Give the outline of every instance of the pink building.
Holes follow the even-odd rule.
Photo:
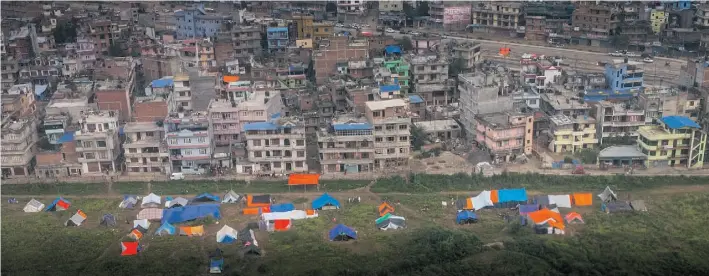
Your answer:
[[[492,114],[476,115],[474,121],[476,128],[476,134],[475,139],[478,144],[488,149],[493,157],[494,161],[501,161],[508,162],[515,156],[523,153],[527,155],[532,154],[533,134],[533,127],[534,119],[531,114],[524,114],[518,113],[514,114],[506,113],[490,113]]]
[[[270,97],[265,97],[265,93],[255,93],[246,100],[242,101],[231,101],[227,99],[216,99],[211,101],[209,107],[209,116],[213,131],[215,145],[220,146],[225,146],[244,141],[242,133],[244,124],[256,122],[266,122],[279,115],[282,108],[281,97],[279,93],[275,91],[270,93]]]

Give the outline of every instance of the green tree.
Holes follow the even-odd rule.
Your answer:
[[[404,51],[411,51],[413,48],[413,44],[410,37],[408,36],[404,36],[397,42],[400,44]]]
[[[464,69],[464,62],[462,59],[456,58],[449,66],[449,76],[456,76],[461,73]]]
[[[583,149],[575,154],[576,157],[580,159],[583,164],[595,164],[597,161],[598,153],[599,152],[593,149]]]
[[[109,48],[108,51],[108,55],[114,57],[124,57],[127,55],[126,53],[119,43],[112,43]]]
[[[415,151],[416,150],[420,150],[429,138],[423,129],[415,125],[412,125],[411,129],[412,141],[412,145]]]
[[[77,36],[76,25],[72,24],[74,23],[70,21],[68,22],[63,22],[58,24],[56,28],[51,32],[57,44],[61,44],[75,42]]]

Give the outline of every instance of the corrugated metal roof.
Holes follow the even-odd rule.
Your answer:
[[[400,91],[401,89],[400,85],[396,84],[394,85],[383,85],[379,87],[380,91],[380,93],[386,93],[391,92]]]
[[[246,131],[271,130],[277,130],[278,126],[270,122],[255,122],[257,123],[252,123],[246,124],[243,126],[243,130]]]
[[[700,126],[695,122],[689,118],[684,116],[666,116],[661,119],[663,123],[665,123],[669,128],[674,129],[689,127],[690,128],[700,128]]]

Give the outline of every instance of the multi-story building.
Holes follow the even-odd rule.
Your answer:
[[[352,60],[363,60],[369,58],[369,53],[368,42],[364,40],[353,39],[351,40],[344,37],[337,37],[330,39],[324,39],[320,41],[317,49],[313,51],[312,56],[316,80],[317,85],[324,84],[326,80],[328,80],[331,75],[338,73],[338,64]]]
[[[231,34],[235,58],[245,58],[251,55],[258,56],[262,51],[260,30],[256,27],[244,26],[236,26],[231,29]]]
[[[118,42],[121,38],[120,37],[121,31],[117,23],[109,20],[99,20],[95,21],[91,21],[89,24],[89,30],[90,36],[93,41],[94,45],[94,50],[95,54],[107,55],[110,47],[114,42]]]
[[[391,99],[393,100],[375,101],[370,101],[366,103],[365,116],[370,124],[373,126],[374,144],[374,168],[378,170],[385,171],[395,170],[408,164],[411,149],[410,132],[411,119],[408,108],[408,103],[402,99]]]
[[[314,22],[313,25],[313,35],[314,39],[318,40],[321,39],[326,39],[334,36],[335,32],[335,29],[333,24],[328,22]]]
[[[34,24],[29,24],[26,26],[20,27],[19,30],[14,30],[10,32],[10,35],[7,39],[6,51],[8,55],[12,56],[17,59],[20,60],[29,58],[39,54],[39,50],[37,40],[37,35],[36,30]]]
[[[2,127],[2,160],[1,164],[2,170],[2,175],[6,177],[23,176],[29,176],[33,171],[34,161],[36,152],[35,145],[38,140],[38,135],[36,130],[37,122],[34,118],[28,119],[13,120],[8,122],[3,122]]]
[[[520,59],[521,71],[520,75],[523,84],[530,87],[534,93],[546,93],[549,88],[554,84],[559,84],[561,81],[562,71],[562,67],[554,64],[548,60],[533,60],[529,54],[524,54],[521,60]]]
[[[461,123],[466,132],[466,136],[470,139],[476,136],[476,124],[474,119],[476,115],[499,112],[511,111],[513,108],[513,100],[508,91],[504,90],[504,80],[498,75],[489,75],[486,73],[476,73],[472,74],[462,74],[458,75],[458,91],[460,99],[460,107],[461,111],[460,118]]]
[[[379,12],[384,12],[395,13],[402,12],[404,8],[404,1],[398,0],[382,0],[380,1],[379,2]]]
[[[170,165],[172,172],[198,172],[205,167],[208,167],[211,163],[214,149],[212,128],[211,128],[207,114],[200,112],[190,113],[177,112],[169,114],[164,121],[165,135],[169,152]]]
[[[665,11],[664,7],[657,7],[651,11],[650,14],[650,22],[653,33],[658,34],[661,32],[668,20],[668,13],[669,12]]]
[[[666,116],[656,121],[659,125],[643,126],[638,131],[638,145],[641,151],[648,156],[647,163],[648,167],[673,166],[683,166],[689,168],[701,168],[703,165],[706,146],[707,134],[697,123],[686,117],[682,116]]]
[[[303,15],[294,15],[291,19],[296,23],[297,29],[297,39],[310,39],[314,38],[314,29],[313,16]]]
[[[692,59],[688,59],[686,66],[682,66],[682,74],[680,74],[681,81],[682,85],[688,87],[692,87],[709,88],[709,58],[704,58]]]
[[[267,122],[275,115],[280,114],[282,107],[281,97],[279,92],[272,92],[266,98],[265,93],[243,94],[229,94],[234,96],[231,100],[223,99],[215,99],[210,102],[209,109],[209,117],[213,132],[213,139],[216,146],[225,146],[243,142],[243,138],[242,131],[245,124],[260,122]],[[236,93],[240,91],[228,90],[232,92]],[[242,97],[238,96],[245,95]]]
[[[628,60],[628,58],[623,59],[615,59],[605,65],[605,76],[607,87],[600,89],[587,89],[584,93],[584,99],[587,101],[598,101],[608,99],[629,99],[638,95],[644,85],[644,71],[642,63]]]
[[[575,7],[571,4],[560,2],[525,2],[523,7],[525,26],[525,40],[559,42],[564,42],[571,37],[564,33],[569,30],[572,19],[572,15]]]
[[[422,97],[427,104],[438,105],[445,105],[451,102],[453,97],[452,93],[448,93],[449,88],[447,85],[449,61],[446,57],[434,55],[429,55],[425,56],[416,56],[410,60],[413,88],[413,93]]]
[[[34,117],[36,113],[37,107],[36,98],[33,91],[18,91],[14,89],[17,86],[12,86],[8,94],[4,94],[0,97],[2,104],[2,123],[16,119],[23,118]]]
[[[129,120],[132,115],[132,111],[130,103],[130,98],[133,90],[131,89],[133,84],[132,80],[128,82],[117,80],[108,79],[103,81],[97,81],[94,92],[96,102],[99,110],[107,110],[105,111],[114,110],[119,111],[120,118],[119,119],[124,122]]]
[[[59,138],[63,136],[65,132],[65,130],[69,125],[70,121],[68,116],[60,114],[50,115],[45,116],[43,124],[44,133],[47,139],[50,144],[59,144]]]
[[[170,173],[171,169],[165,137],[164,128],[153,122],[129,122],[123,128],[126,138],[123,144],[126,170],[129,174],[150,173],[161,174],[165,175]]]
[[[645,115],[645,110],[638,108],[629,104],[617,103],[606,101],[602,101],[594,104],[594,108],[590,110],[590,115],[596,119],[597,125],[597,137],[600,138],[599,143],[608,142],[617,137],[626,137],[633,140],[637,139],[637,130],[646,124]]]
[[[2,93],[7,93],[10,88],[16,84],[19,78],[19,74],[20,68],[18,60],[11,56],[2,55],[2,63],[1,67],[2,69],[1,74],[2,72],[1,83]]]
[[[199,38],[214,37],[219,31],[224,21],[230,19],[230,17],[207,12],[202,4],[201,4],[179,11],[174,14],[177,24],[176,37],[178,39]]]
[[[90,111],[83,114],[79,121],[80,129],[75,132],[76,150],[79,155],[78,162],[81,163],[83,175],[98,175],[110,172],[115,172],[119,167],[118,159],[121,153],[118,122],[119,120],[119,111]]]
[[[620,21],[618,16],[622,11],[615,7],[615,3],[605,2],[578,2],[573,13],[572,25],[573,29],[572,38],[572,44],[578,44],[590,46],[599,46],[608,43],[610,36],[614,35]]]
[[[523,15],[521,3],[511,2],[484,2],[484,3],[472,5],[472,24],[478,28],[482,28],[492,32],[496,32],[507,33],[516,32],[521,23]]]
[[[705,29],[709,29],[709,4],[699,4],[701,5],[697,5],[695,16],[694,25],[696,28],[704,30]]]
[[[597,147],[599,140],[596,135],[595,123],[595,119],[591,117],[574,115],[570,116],[560,114],[549,117],[550,124],[549,133],[550,142],[548,147],[552,152],[559,153],[575,153],[585,149],[592,149]]]
[[[251,171],[255,173],[272,173],[281,174],[307,172],[308,168],[306,155],[305,130],[304,124],[298,119],[291,117],[278,117],[269,122],[246,123],[243,127],[247,150],[248,150],[248,159],[253,165]]]
[[[517,155],[524,154],[531,155],[534,139],[534,119],[532,115],[520,113],[500,112],[475,116],[476,134],[474,138],[478,145],[487,149],[489,153],[493,156],[493,160],[508,162]]]
[[[478,43],[468,42],[463,43],[455,45],[453,48],[453,57],[459,60],[461,60],[463,65],[461,73],[471,73],[475,70],[475,66],[481,63],[481,45]]]
[[[429,1],[429,13],[430,15],[428,25],[433,28],[440,29],[446,31],[456,31],[465,30],[471,21],[471,2],[459,1]]]
[[[367,9],[366,5],[367,1],[361,0],[337,0],[337,12],[338,20],[348,22],[362,22]]]
[[[645,112],[645,120],[648,124],[667,116],[686,116],[696,120],[699,114],[700,98],[693,94],[686,92],[681,92],[678,88],[648,86],[637,98],[638,104]]]
[[[376,82],[387,84],[397,84],[401,86],[401,91],[408,95],[410,84],[410,68],[409,64],[405,59],[397,57],[384,59],[380,66],[379,70],[375,70],[374,77]]]
[[[188,111],[193,109],[191,88],[190,87],[190,79],[189,75],[185,74],[180,74],[173,77],[173,91],[174,99],[178,112],[183,110]]]
[[[289,33],[287,27],[269,27],[267,30],[267,38],[268,48],[269,52],[285,52],[288,46],[289,42]]]
[[[347,172],[351,173],[362,172],[370,172],[374,170],[374,155],[375,151],[374,144],[373,126],[361,118],[357,119],[353,118],[339,117],[334,120],[324,128],[320,128],[317,132],[317,138],[319,157],[321,168],[321,173],[325,174],[330,173]]]

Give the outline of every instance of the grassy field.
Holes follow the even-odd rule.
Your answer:
[[[441,206],[441,201],[450,201],[450,196],[435,194],[402,194],[384,195],[391,202],[395,202],[395,213],[407,217],[408,228],[400,231],[380,231],[375,228],[376,208],[381,199],[374,194],[361,193],[362,203],[348,205],[346,198],[337,198],[344,204],[344,209],[323,211],[318,218],[296,221],[290,231],[277,233],[257,232],[257,239],[265,254],[260,258],[239,256],[237,245],[218,246],[214,234],[225,224],[239,230],[257,217],[240,215],[241,204],[222,206],[223,219],[216,225],[212,220],[205,227],[205,237],[157,237],[152,234],[159,225],[153,223],[148,235],[140,241],[145,249],[139,256],[121,257],[119,243],[132,228],[125,222],[134,218],[138,211],[117,209],[120,199],[87,199],[67,197],[73,204],[70,211],[51,213],[24,213],[20,211],[29,198],[18,198],[21,204],[2,204],[2,273],[8,275],[44,275],[60,273],[67,275],[206,275],[210,254],[218,247],[224,250],[228,275],[501,275],[709,275],[709,235],[705,234],[709,218],[709,189],[695,189],[679,193],[671,187],[661,187],[656,188],[619,191],[619,198],[645,199],[649,209],[648,213],[610,214],[601,213],[597,202],[593,207],[572,208],[584,216],[586,224],[570,226],[565,236],[534,235],[530,228],[521,226],[514,220],[508,224],[499,215],[507,213],[514,217],[515,211],[504,209],[485,209],[478,212],[480,223],[460,227],[454,223],[455,209]],[[359,240],[341,243],[327,241],[327,231],[337,223],[344,223],[358,231]],[[279,202],[295,202],[297,209],[308,207],[315,196],[296,194],[278,196]],[[81,227],[63,227],[64,223],[78,207],[90,217]],[[105,228],[98,225],[100,216],[105,213],[117,215],[118,227]],[[483,245],[500,241],[504,248],[490,248]],[[208,189],[206,185],[193,189]]]

